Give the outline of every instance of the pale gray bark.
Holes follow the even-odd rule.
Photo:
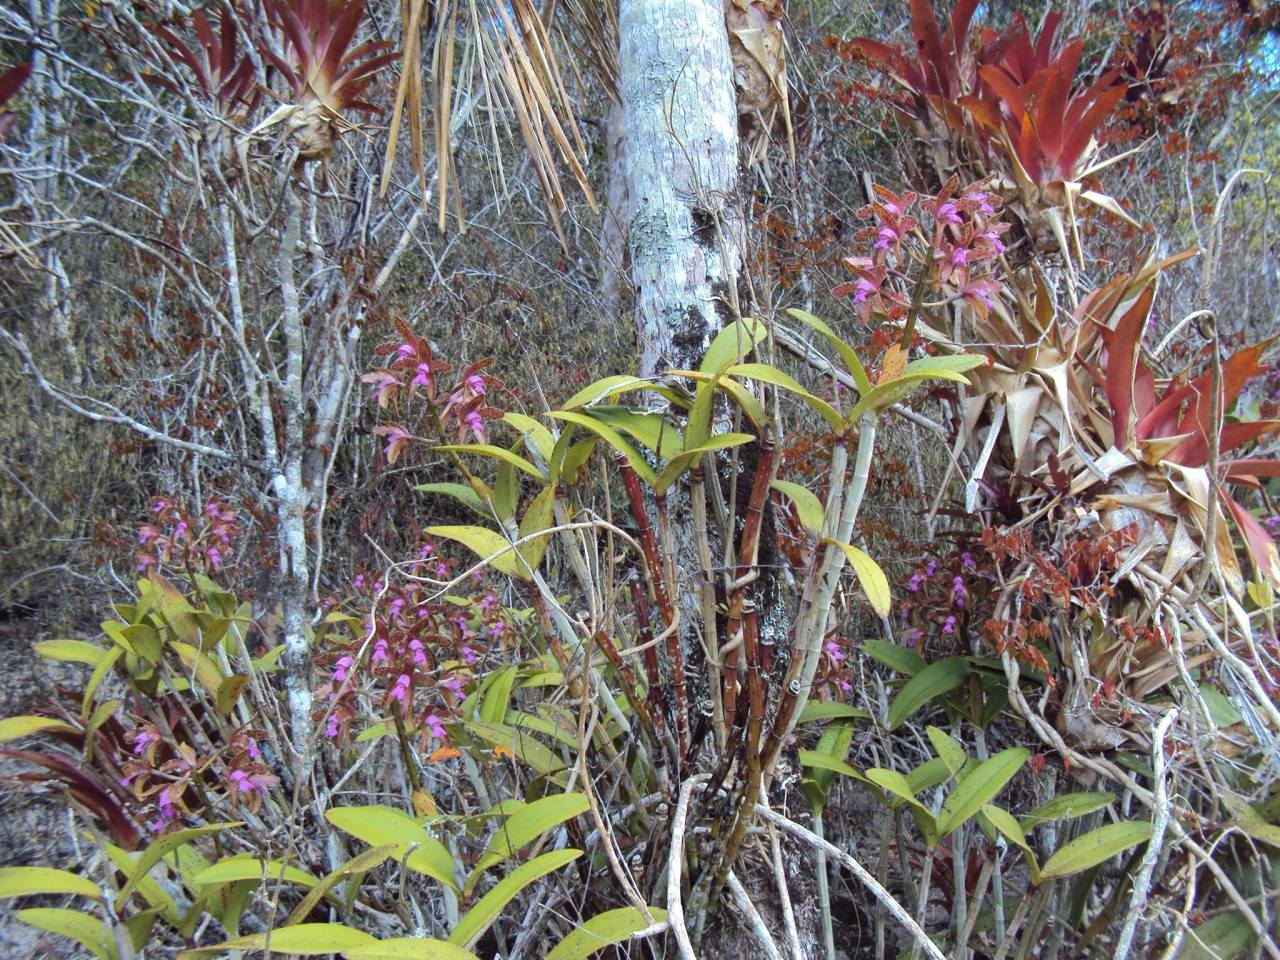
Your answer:
[[[738,134],[732,68],[722,6],[719,0],[622,0],[620,7],[620,83],[625,129],[624,177],[629,194],[629,240],[641,374],[697,364],[713,334],[735,312],[738,254],[734,240],[734,207],[738,165]]]
[[[601,265],[600,294],[604,322],[615,327],[623,323],[624,295],[629,275],[627,259],[627,221],[630,215],[628,186],[624,166],[625,152],[625,128],[622,104],[611,100],[606,121],[606,195],[601,228]]]

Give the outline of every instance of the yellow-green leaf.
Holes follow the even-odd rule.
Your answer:
[[[788,315],[813,329],[823,336],[838,353],[846,368],[854,380],[856,388],[860,396],[870,392],[872,385],[864,367],[854,350],[840,338],[828,324],[812,314],[802,310],[791,308],[786,311]]]
[[[745,317],[730,324],[721,330],[712,341],[699,366],[699,370],[704,373],[713,374],[738,358],[747,356],[767,334],[767,329],[763,321],[753,318]]]
[[[491,444],[449,444],[436,446],[434,449],[447,452],[464,453],[483,456],[504,462],[540,480],[545,479],[542,473],[529,461],[507,449]]]
[[[825,514],[825,507],[815,494],[800,484],[788,481],[776,480],[769,485],[787,497],[792,501],[802,525],[816,536],[821,535]]]
[[[243,821],[216,823],[201,827],[179,830],[156,839],[144,850],[138,861],[130,878],[121,890],[116,902],[123,904],[137,887],[139,883],[161,859],[178,848],[194,840],[220,832],[225,829],[244,825]]]
[[[472,890],[483,871],[511,856],[552,828],[589,810],[589,802],[585,795],[577,793],[564,793],[546,797],[528,804],[509,816],[502,822],[466,881],[464,892]]]
[[[1023,748],[1009,748],[980,763],[960,779],[945,800],[938,819],[939,833],[944,836],[955,830],[978,812],[983,805],[995,797],[1029,759],[1029,751]]]
[[[934,726],[927,726],[926,732],[935,751],[946,764],[951,774],[957,774],[964,766],[968,759],[967,755],[963,747],[953,738],[944,731]]]
[[[7,718],[0,720],[0,742],[5,742],[25,737],[34,734],[54,730],[73,733],[77,732],[76,728],[62,721],[53,718],[30,715],[24,715]]]
[[[518,535],[522,542],[519,547],[520,552],[530,569],[536,570],[542,562],[550,543],[550,535],[542,534],[552,526],[554,519],[554,504],[557,490],[555,484],[550,484],[541,491],[530,504],[519,524]]]
[[[243,880],[264,880],[268,882],[282,880],[309,888],[314,887],[320,880],[308,873],[277,860],[265,861],[245,856],[238,856],[222,860],[197,873],[191,880],[196,885],[218,884]]]
[[[524,888],[543,876],[571,862],[581,856],[582,851],[574,849],[564,849],[543,854],[520,866],[498,883],[476,903],[460,921],[450,935],[449,942],[460,946],[469,946],[485,932],[501,910]]]
[[[583,960],[608,946],[625,942],[634,934],[649,927],[651,923],[640,910],[634,907],[623,907],[601,913],[584,922],[567,935],[547,956],[545,960]],[[662,923],[667,917],[666,911],[649,905],[648,910],[653,923]]]
[[[102,894],[98,886],[88,879],[68,871],[43,867],[0,867],[0,899],[39,894],[61,894],[83,896],[101,900]]]
[[[404,859],[405,866],[435,879],[457,891],[453,857],[442,843],[429,835],[424,827],[406,814],[387,806],[371,805],[333,808],[326,811],[325,817],[333,825],[373,846],[398,843],[407,849],[413,843],[418,847]]]
[[[117,960],[118,951],[110,929],[101,921],[80,911],[60,908],[34,908],[17,911],[16,918],[23,923],[72,940],[84,946],[99,960]]]
[[[529,575],[519,555],[509,541],[499,533],[484,527],[460,525],[430,526],[426,531],[429,535],[459,542],[485,561],[499,573],[529,580]]]
[[[535,449],[545,462],[549,462],[553,451],[555,440],[548,428],[536,419],[517,412],[508,412],[503,415],[502,419],[520,431],[524,437],[527,445]]]
[[[589,415],[560,410],[551,412],[550,416],[567,423],[578,426],[593,432],[611,446],[615,451],[623,456],[639,476],[652,486],[657,474],[636,448],[611,426]]]
[[[1073,840],[1055,852],[1044,864],[1041,870],[1042,876],[1047,879],[1068,876],[1081,872],[1101,863],[1122,852],[1148,840],[1153,829],[1150,822],[1123,821],[1106,825]]]
[[[284,924],[290,926],[300,923],[323,897],[328,896],[333,888],[345,878],[361,875],[378,866],[389,857],[397,854],[403,850],[405,844],[395,843],[374,847],[364,851],[338,867],[319,881],[293,910]]]
[[[204,954],[225,952],[233,950],[248,951],[268,951],[272,953],[288,953],[304,956],[323,956],[353,948],[377,943],[376,939],[365,932],[337,923],[307,923],[282,927],[271,931],[238,938],[214,946],[185,951],[182,957],[194,957]]]
[[[1042,823],[1064,819],[1076,818],[1106,806],[1115,799],[1113,795],[1105,792],[1073,792],[1057,796],[1036,807],[1031,813],[1018,822],[1025,832]]]
[[[62,662],[77,662],[96,667],[107,651],[94,644],[72,639],[57,639],[37,643],[34,648],[37,654],[51,660]]]
[[[887,578],[877,563],[863,551],[856,547],[836,541],[830,541],[841,548],[853,569],[872,608],[879,616],[887,617],[891,609],[891,596]]]
[[[376,943],[347,949],[343,954],[348,960],[476,960],[475,954],[454,944],[434,939],[404,937],[377,941]]]
[[[963,657],[953,657],[937,661],[927,666],[911,678],[898,693],[890,704],[887,717],[887,727],[891,730],[896,729],[905,720],[930,701],[961,686],[969,676],[969,665]]]
[[[481,499],[479,495],[469,485],[455,482],[436,482],[417,485],[413,487],[415,492],[448,496],[456,499],[484,519],[491,519],[491,511]]]

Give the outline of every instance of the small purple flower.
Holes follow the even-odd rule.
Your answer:
[[[215,570],[221,569],[222,561],[222,557],[220,552],[216,546],[211,546],[207,548],[206,554],[208,561]]]
[[[420,386],[429,389],[431,384],[432,376],[430,368],[427,363],[419,363],[416,369],[416,373],[411,382],[411,387],[416,387]]]
[[[399,702],[402,706],[407,705],[408,690],[410,682],[410,678],[408,674],[401,674],[397,679],[390,693],[391,698]]]
[[[137,571],[140,573],[146,572],[149,568],[157,563],[156,558],[148,554],[142,554],[137,565]]]
[[[159,499],[151,506],[151,512],[157,514],[166,509],[168,505],[168,501],[164,499]]]
[[[967,593],[963,577],[958,575],[953,578],[951,595],[953,603],[959,607],[963,607]]]
[[[119,780],[120,785],[127,788],[131,786],[131,782],[138,777],[142,771],[135,771],[135,772],[128,774]]]
[[[337,661],[333,675],[333,683],[341,683],[345,681],[349,670],[354,664],[354,658],[348,655],[344,655]]]
[[[874,249],[887,249],[892,245],[898,242],[899,238],[899,234],[892,228],[886,226],[879,229],[877,242],[874,245]]]
[[[918,592],[925,580],[924,576],[920,571],[916,571],[912,576],[908,585],[910,592]]]
[[[502,620],[498,620],[493,623],[490,628],[490,635],[496,640],[502,637],[507,629],[507,624]]]
[[[415,639],[410,642],[409,646],[414,663],[420,666],[426,664],[427,660],[422,642],[417,639]]]
[[[409,359],[417,356],[417,351],[415,347],[408,343],[403,343],[397,348],[396,355],[397,359],[402,360]]]
[[[834,662],[838,663],[844,660],[845,656],[835,641],[829,641],[824,644],[824,649]]]
[[[233,770],[230,774],[230,779],[235,785],[240,792],[249,792],[252,788],[252,783],[248,774],[241,770]]]
[[[862,304],[866,303],[870,296],[874,295],[878,290],[877,286],[869,281],[865,278],[860,278],[855,285],[854,303],[858,304]]]
[[[329,738],[337,738],[339,731],[339,722],[336,713],[331,713],[328,718],[325,731],[325,736]]]
[[[398,617],[402,612],[406,602],[403,598],[397,597],[390,603],[390,613],[391,617]]]
[[[967,199],[980,204],[978,213],[985,216],[993,215],[995,211],[989,201],[989,195],[984,192],[979,192],[968,195]]]
[[[473,410],[467,413],[464,419],[466,424],[472,431],[478,435],[482,435],[484,430],[484,422],[482,417],[478,411]]]
[[[998,234],[993,231],[986,231],[978,235],[978,239],[988,241],[997,255],[1001,254],[1005,251],[1006,247],[1000,239]]]
[[[175,540],[184,537],[188,531],[188,526],[186,521],[179,521],[174,530],[173,537]]]
[[[970,570],[976,570],[976,564],[971,553],[965,550],[961,555],[961,560],[962,568]]]
[[[418,554],[419,559],[425,559],[431,555],[434,551],[433,545],[429,543],[426,543],[419,549]]]
[[[355,578],[353,579],[352,584],[353,589],[360,590],[364,588],[365,582],[364,574],[357,574]]]
[[[476,652],[468,645],[463,645],[460,649],[460,654],[466,664],[473,665],[476,663],[477,657]]]
[[[968,264],[968,251],[962,247],[957,247],[952,252],[950,259],[953,266],[958,266]]]
[[[167,790],[161,792],[158,797],[158,805],[161,816],[166,822],[175,819],[177,814],[172,800],[169,796]]]
[[[445,728],[439,717],[436,714],[432,713],[425,718],[425,722],[432,736],[438,739],[445,739],[447,735]]]
[[[948,202],[943,204],[938,208],[936,216],[939,222],[953,224],[958,224],[962,222],[958,209],[954,203]]]
[[[456,675],[451,675],[439,683],[439,686],[452,692],[459,697],[463,696],[462,680]]]
[[[845,694],[852,692],[852,687],[848,680],[842,678],[839,682],[839,686],[842,692],[847,693]]]
[[[389,659],[387,649],[387,640],[380,638],[375,644],[375,648],[372,659],[376,662],[387,662]]]
[[[138,538],[138,545],[144,546],[157,536],[157,532],[153,527],[147,526],[140,530]]]
[[[937,568],[937,560],[932,558],[926,562],[925,576],[930,579],[935,575]]]
[[[465,378],[464,382],[466,387],[474,393],[482,396],[486,391],[486,386],[483,378],[479,373],[474,373]]]
[[[261,759],[261,752],[255,739],[249,738],[246,744],[246,749],[249,755],[252,759],[259,760]]]
[[[957,625],[957,618],[953,615],[947,617],[943,625],[942,630],[942,634],[949,634],[954,633]]]
[[[485,615],[491,614],[498,607],[498,601],[495,595],[491,594],[485,594],[480,603],[480,608]]]
[[[448,577],[449,573],[447,565],[444,561],[440,561],[436,567],[436,575],[441,578]]]
[[[159,736],[143,729],[137,736],[133,751],[134,756],[141,756],[149,744],[159,742]]]

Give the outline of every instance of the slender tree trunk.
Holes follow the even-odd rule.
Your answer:
[[[621,102],[611,101],[606,119],[606,197],[600,238],[602,267],[599,291],[605,323],[616,328],[624,321],[625,290],[629,276],[627,249],[627,222],[630,214],[628,187],[624,162],[626,154],[624,114]]]
[[[715,331],[735,313],[738,254],[734,242],[734,207],[738,165],[737,119],[731,62],[721,0],[622,0],[620,8],[620,84],[625,130],[624,176],[629,196],[629,240],[641,374],[651,374],[670,366],[687,367],[699,360]]]
[[[301,216],[299,201],[293,183],[284,187],[284,226],[279,257],[280,284],[283,307],[282,327],[285,351],[285,375],[281,400],[284,413],[284,447],[281,468],[274,479],[279,529],[285,679],[293,745],[300,762],[312,729],[310,676],[311,656],[307,635],[308,562],[305,523],[308,496],[303,477],[305,401],[303,390],[304,334],[302,315],[293,262],[300,236]]]

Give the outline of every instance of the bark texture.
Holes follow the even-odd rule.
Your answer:
[[[620,89],[624,112],[625,152],[623,163],[629,203],[629,241],[641,375],[695,364],[726,317],[731,317],[738,262],[733,215],[738,165],[738,135],[733,75],[722,4],[717,0],[623,0],[620,7]]]

